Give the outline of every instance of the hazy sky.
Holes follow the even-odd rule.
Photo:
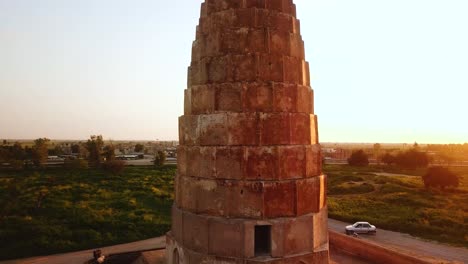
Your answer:
[[[74,1],[52,0],[0,0],[0,138],[28,138],[47,137],[57,139],[83,139],[92,134],[101,134],[108,139],[177,139],[177,117],[183,113],[183,91],[186,87],[186,73],[202,0],[124,0],[84,0]],[[431,143],[468,142],[468,33],[468,0],[397,0],[387,1],[365,0],[295,0],[306,46],[306,57],[309,62],[322,142],[410,142]]]

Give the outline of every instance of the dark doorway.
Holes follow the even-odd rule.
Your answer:
[[[260,256],[271,255],[271,226],[267,225],[261,225],[259,226],[255,226],[255,237],[254,235],[255,243],[255,256]]]

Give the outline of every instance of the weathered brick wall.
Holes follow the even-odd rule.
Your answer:
[[[175,182],[176,198],[173,209],[172,231],[168,236],[168,263],[173,263],[176,254],[180,263],[216,263],[221,260],[234,263],[245,259],[255,264],[254,239],[254,226],[259,225],[271,225],[271,255],[260,258],[264,262],[274,262],[283,259],[283,263],[328,263],[328,243],[326,197],[326,178],[322,173],[320,148],[318,144],[317,121],[313,108],[313,92],[310,86],[309,67],[304,57],[304,45],[300,33],[300,24],[296,17],[296,8],[291,0],[206,0],[201,6],[201,15],[192,51],[192,61],[188,71],[188,87],[185,91],[184,115],[179,118],[178,174]]]

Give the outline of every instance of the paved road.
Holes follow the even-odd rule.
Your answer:
[[[431,242],[416,238],[406,234],[378,229],[377,235],[360,235],[361,238],[384,244],[388,247],[394,248],[399,251],[403,251],[411,253],[413,252],[419,255],[433,257],[453,261],[460,261],[468,264],[468,249],[466,248],[450,246],[431,241]],[[344,227],[350,223],[347,223],[331,219],[329,219],[329,229],[339,232],[344,232]]]

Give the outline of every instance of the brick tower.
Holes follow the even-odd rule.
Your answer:
[[[317,121],[313,111],[313,93],[309,81],[309,68],[304,55],[304,48],[295,6],[291,0],[205,0],[201,7],[201,16],[192,51],[192,62],[188,71],[188,87],[185,91],[185,110],[179,121],[178,173],[175,182],[175,201],[172,212],[172,229],[167,236],[167,263],[282,263],[328,263],[328,240],[326,196],[325,192],[326,178],[322,175],[320,148],[318,144]]]

